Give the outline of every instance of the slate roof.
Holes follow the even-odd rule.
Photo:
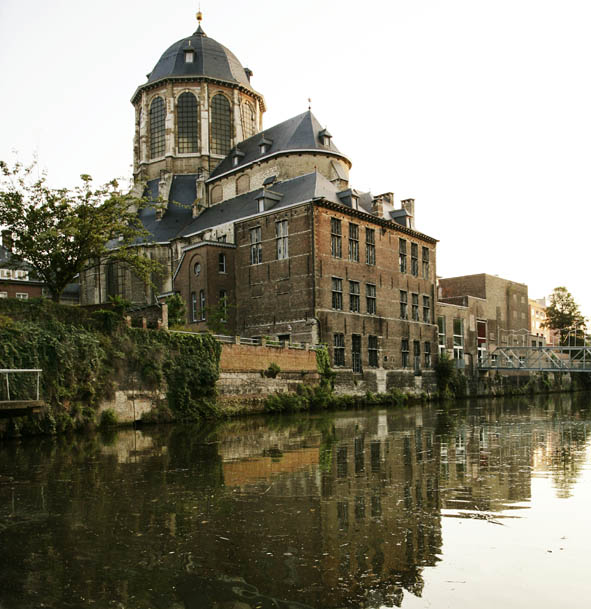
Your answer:
[[[316,150],[324,152],[331,152],[341,156],[344,156],[333,143],[331,138],[329,145],[323,144],[319,135],[324,129],[310,110],[305,112],[261,132],[239,143],[219,164],[208,178],[208,182],[229,171],[239,171],[246,165],[252,162],[280,152],[287,152],[291,150]],[[239,158],[238,165],[234,166],[233,161],[234,153],[237,148],[244,155]],[[262,154],[260,148],[263,139],[271,142],[266,152]]]
[[[227,48],[213,39],[208,37],[199,26],[196,32],[191,36],[176,42],[166,50],[148,76],[148,83],[152,83],[165,78],[178,77],[205,76],[228,82],[240,84],[250,89],[250,83],[247,73],[235,55]],[[185,50],[195,50],[194,61],[188,64],[185,60]]]
[[[139,212],[143,226],[148,230],[154,242],[167,242],[179,237],[188,236],[224,223],[232,222],[258,213],[258,199],[264,193],[263,188],[242,194],[206,209],[196,218],[192,218],[192,205],[196,197],[196,174],[174,176],[171,188],[168,206],[160,220],[156,220],[156,209],[146,208]],[[271,208],[274,210],[311,199],[322,197],[335,203],[339,203],[335,186],[321,174],[314,172],[273,184],[271,190],[279,196],[279,201]],[[159,179],[148,181],[146,194],[153,200],[157,200]],[[113,241],[112,246],[116,247],[117,243]]]

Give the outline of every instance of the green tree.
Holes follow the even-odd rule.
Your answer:
[[[45,173],[39,174],[36,163],[26,166],[18,162],[11,166],[0,160],[0,224],[12,233],[13,259],[30,264],[37,277],[46,284],[53,300],[57,302],[65,287],[79,274],[104,262],[106,258],[129,265],[141,279],[150,284],[150,274],[162,272],[161,265],[143,254],[137,243],[148,238],[148,233],[143,229],[137,211],[148,204],[146,200],[135,196],[134,192],[122,193],[116,179],[95,188],[89,175],[81,175],[81,184],[73,189],[48,187]],[[116,248],[107,245],[116,239]]]
[[[550,303],[546,308],[546,320],[542,325],[547,328],[561,332],[560,335],[561,344],[565,344],[575,336],[575,342],[583,340],[586,324],[586,319],[581,313],[578,305],[569,291],[564,287],[556,287],[549,298]]]

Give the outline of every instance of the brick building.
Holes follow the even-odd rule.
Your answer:
[[[519,345],[530,346],[528,291],[527,285],[484,273],[450,278],[438,278],[438,291],[437,318],[439,341],[439,352],[445,350],[457,360],[466,360],[471,367],[485,351],[491,351],[500,346]]]
[[[436,258],[436,240],[415,230],[414,199],[405,200],[396,208],[392,192],[376,196],[354,190],[349,183],[350,159],[337,149],[328,130],[308,111],[263,131],[264,98],[251,87],[251,74],[226,47],[206,36],[200,25],[194,34],[170,46],[132,98],[136,114],[134,169],[138,193],[144,192],[156,204],[138,213],[153,239],[140,246],[167,269],[162,277],[154,277],[155,289],[147,287],[124,266],[106,263],[81,278],[82,304],[104,302],[110,295],[119,294],[138,304],[151,304],[170,292],[180,292],[187,305],[187,323],[199,330],[207,328],[214,314],[226,333],[328,345],[334,366],[360,372],[365,369],[408,369],[410,375],[432,367],[437,337],[434,317]]]

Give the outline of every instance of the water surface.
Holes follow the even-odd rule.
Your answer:
[[[0,444],[0,605],[1,609],[51,607],[198,609],[400,607],[411,608],[588,607],[591,591],[587,562],[591,539],[590,396],[563,395],[540,399],[499,400],[432,406],[235,420],[211,427],[178,426],[53,439],[31,439]]]

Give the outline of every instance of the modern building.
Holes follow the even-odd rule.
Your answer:
[[[337,148],[330,133],[309,110],[272,127],[263,130],[264,97],[251,86],[252,73],[225,47],[207,36],[200,25],[194,33],[169,47],[131,99],[136,111],[134,166],[137,193],[145,192],[156,205],[138,212],[153,241],[137,244],[165,266],[165,275],[154,278],[155,288],[147,287],[125,267],[107,262],[81,278],[82,303],[104,302],[110,295],[119,294],[137,304],[152,304],[167,293],[179,292],[187,305],[187,322],[197,330],[205,330],[213,317],[225,326],[225,333],[309,343],[327,343],[334,366],[360,372],[365,369],[404,370],[417,375],[432,366],[437,337],[435,321],[436,240],[416,230],[414,199],[404,200],[397,208],[392,192],[379,195],[357,191],[349,184],[350,159]]]
[[[528,291],[527,285],[500,278],[500,277],[484,273],[450,278],[438,278],[438,294],[437,315],[439,352],[446,351],[460,362],[468,360],[467,365],[475,365],[485,352],[493,350],[498,347],[515,345],[530,346]]]

